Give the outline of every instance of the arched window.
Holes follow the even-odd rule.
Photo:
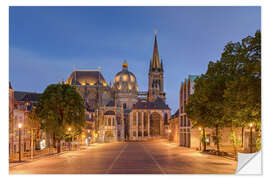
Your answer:
[[[168,116],[166,112],[164,115],[164,123],[167,124],[168,124]]]
[[[123,106],[124,109],[126,109],[126,103],[124,103]]]
[[[108,126],[111,126],[111,118],[109,118],[108,121]]]

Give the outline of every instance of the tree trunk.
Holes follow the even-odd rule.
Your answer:
[[[33,159],[34,153],[34,131],[32,127],[31,132],[31,159]]]
[[[241,146],[243,149],[244,137],[244,127],[242,127],[241,138]]]
[[[59,138],[57,141],[57,153],[60,153],[61,151],[61,142]]]
[[[219,129],[217,124],[216,127],[216,141],[217,151],[219,155],[220,150],[219,143],[219,135],[218,131]]]
[[[237,144],[236,139],[236,135],[234,127],[232,125],[232,130],[231,128],[232,133],[232,137],[230,138],[232,138],[233,148],[234,152],[235,160],[237,160],[237,146],[236,142]]]
[[[203,151],[206,151],[206,147],[205,134],[205,128],[203,128],[203,139],[202,137],[203,143]]]

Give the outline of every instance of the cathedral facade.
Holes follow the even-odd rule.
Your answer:
[[[155,34],[153,55],[150,63],[148,77],[148,91],[139,91],[136,76],[128,70],[128,64],[126,60],[122,63],[122,70],[115,74],[113,84],[114,85],[108,84],[99,70],[74,70],[66,81],[66,83],[76,87],[77,90],[84,100],[86,112],[86,120],[93,123],[95,127],[86,127],[85,131],[89,132],[91,130],[93,138],[99,142],[105,142],[129,140],[144,140],[163,137],[165,134],[165,126],[170,116],[170,109],[166,103],[166,94],[164,91],[163,64],[159,57],[157,38]]]

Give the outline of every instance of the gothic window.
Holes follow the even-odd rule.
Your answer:
[[[164,115],[164,123],[167,124],[168,124],[168,116],[166,112]]]
[[[108,121],[108,126],[111,126],[111,118],[109,118]]]
[[[143,118],[144,116],[144,127],[148,127],[148,123],[147,112],[145,112]]]
[[[187,120],[187,126],[190,126],[190,120]]]
[[[141,126],[141,112],[138,112],[138,126]]]

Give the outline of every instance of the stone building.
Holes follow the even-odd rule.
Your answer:
[[[179,134],[179,109],[170,117],[169,122],[168,135],[169,142],[177,143],[178,145],[179,141],[179,137],[180,139]]]
[[[155,138],[160,138],[166,136],[164,127],[167,122],[170,115],[170,108],[166,105],[162,99],[158,97],[154,102],[140,101],[137,102],[132,109],[130,114],[129,133],[129,139],[132,140],[143,140]]]
[[[191,121],[188,118],[185,112],[185,104],[187,104],[189,96],[194,93],[193,85],[194,87],[194,79],[199,76],[194,75],[189,75],[187,79],[183,80],[185,81],[181,83],[180,92],[180,99],[179,106],[180,104],[179,111],[179,131],[180,129],[179,134],[179,142],[180,146],[190,147],[196,144],[196,147],[198,143],[196,142],[191,143],[191,131],[196,131],[195,133],[199,130],[195,129],[192,129]],[[192,140],[197,142],[197,138],[196,138]]]
[[[135,140],[149,138],[160,137],[164,136],[164,124],[168,123],[168,119],[170,115],[170,109],[166,103],[166,99],[164,89],[164,84],[163,75],[164,71],[162,62],[160,62],[156,35],[155,34],[153,56],[150,62],[150,66],[148,76],[148,91],[139,91],[136,76],[128,70],[128,64],[125,59],[122,65],[122,70],[115,75],[113,85],[107,83],[99,70],[74,70],[65,82],[75,87],[84,100],[87,112],[94,120],[95,134],[97,134],[96,141],[105,142],[129,140]],[[143,114],[144,119],[141,118]],[[134,126],[135,122],[138,123]]]
[[[10,83],[10,102],[12,109],[10,109],[10,113],[12,113],[12,116],[10,116],[9,125],[9,151],[10,155],[19,153],[19,131],[18,124],[20,123],[22,124],[21,133],[21,149],[22,153],[25,153],[30,151],[31,145],[31,136],[34,134],[31,134],[31,125],[28,120],[28,115],[37,104],[38,98],[39,98],[41,94],[37,93],[29,92],[17,91],[11,90],[12,88]],[[38,144],[42,134],[41,133],[40,129],[38,128],[39,129],[35,129],[35,137],[33,137],[34,141],[34,147],[38,148]]]

